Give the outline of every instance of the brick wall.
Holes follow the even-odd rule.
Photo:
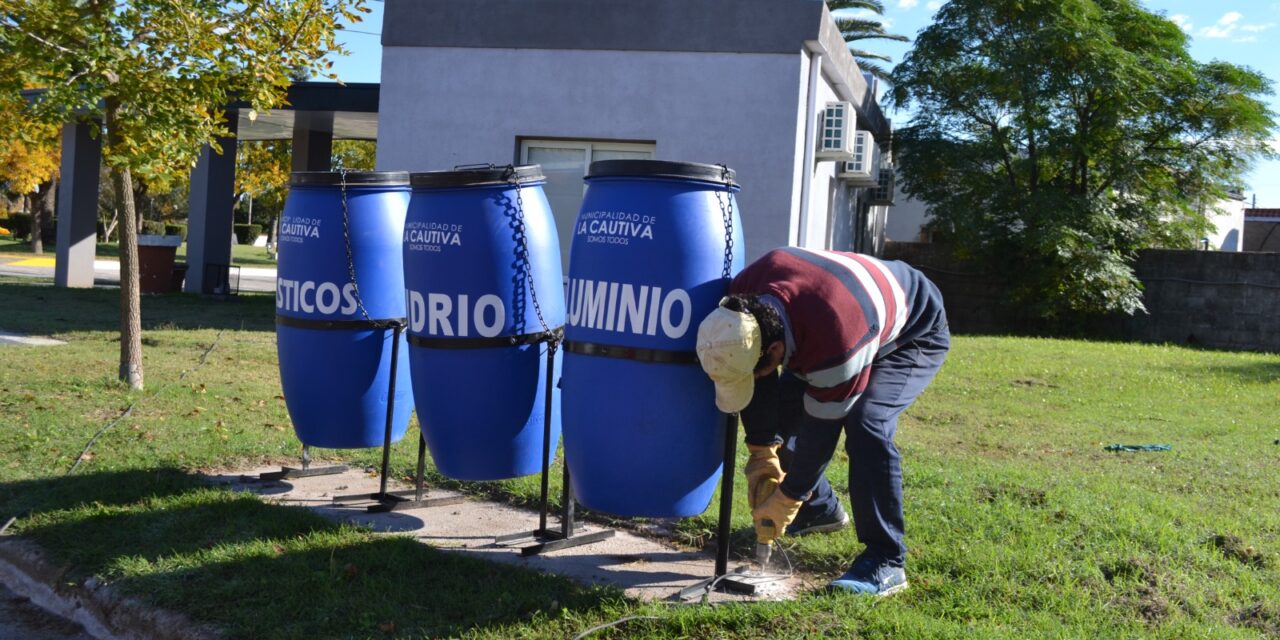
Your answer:
[[[1144,287],[1145,315],[1097,319],[1088,323],[1091,332],[1100,337],[1156,342],[1185,343],[1236,350],[1280,352],[1280,253],[1151,250],[1141,253],[1135,270]],[[924,271],[941,289],[953,330],[959,333],[1024,333],[1034,330],[1032,323],[1004,306],[1006,283],[954,258],[943,245],[889,242],[884,257],[906,261]]]

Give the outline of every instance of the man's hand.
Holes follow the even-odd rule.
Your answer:
[[[760,505],[753,509],[753,516],[758,544],[770,544],[775,540],[783,535],[787,527],[795,518],[803,502],[789,497],[779,490],[775,490]]]
[[[771,494],[782,480],[784,476],[777,453],[779,445],[758,445],[746,444],[751,456],[743,469],[747,484],[747,496],[749,505],[753,510]]]

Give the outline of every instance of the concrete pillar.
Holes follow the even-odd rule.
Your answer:
[[[231,262],[231,251],[234,199],[236,141],[233,137],[218,140],[223,152],[219,155],[209,146],[205,146],[192,173],[190,183],[187,252],[188,269],[184,289],[188,293],[226,293],[228,268]],[[236,133],[239,116],[234,110],[227,113],[231,133]]]
[[[99,174],[101,158],[101,139],[91,134],[97,124],[66,124],[62,130],[60,179],[57,203],[55,286],[67,288],[92,287],[94,282],[94,261],[96,253],[96,230],[99,190]]]
[[[305,112],[299,111],[294,113],[291,165],[292,171],[327,171],[331,170],[332,145],[333,136],[332,131],[334,114],[330,112]]]

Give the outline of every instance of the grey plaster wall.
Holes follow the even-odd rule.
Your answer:
[[[794,52],[802,41],[818,39],[823,8],[821,0],[538,0],[387,0],[383,46],[407,46],[548,49],[786,53]]]
[[[844,98],[854,104],[867,128],[882,140],[888,140],[889,127],[823,0],[537,0],[386,0],[382,42],[384,49],[392,47],[675,52],[792,54],[804,50],[825,52],[823,71]]]
[[[1149,313],[1089,320],[1079,328],[1098,337],[1280,353],[1280,253],[1203,251],[1149,250],[1142,252],[1134,268],[1144,287],[1144,303]],[[925,272],[941,289],[953,330],[959,333],[1022,333],[1036,330],[1035,325],[1006,306],[1008,285],[996,275],[985,273],[953,257],[944,245],[890,242],[886,250],[887,258],[903,260]]]
[[[1127,323],[1130,334],[1139,339],[1151,341],[1197,344],[1212,347],[1280,352],[1280,254],[1220,251],[1146,251],[1141,254],[1136,270],[1145,287],[1144,301],[1151,315],[1135,318]]]
[[[807,81],[800,49],[788,54],[697,53],[583,50],[571,51],[401,47],[384,47],[377,165],[384,170],[436,170],[479,161],[506,164],[517,160],[520,137],[654,141],[658,159],[724,163],[735,169],[743,189],[738,199],[744,221],[748,260],[789,242],[796,180],[803,92]]]

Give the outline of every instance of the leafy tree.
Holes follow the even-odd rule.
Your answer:
[[[31,243],[34,254],[43,253],[41,234],[46,215],[51,219],[53,215],[60,156],[59,130],[56,126],[32,120],[25,114],[26,102],[20,95],[0,94],[0,183],[4,183],[8,191],[19,195],[32,215],[32,228]]]
[[[258,142],[242,143],[237,149],[236,189],[238,201],[247,196],[252,204],[255,219],[268,222],[265,227],[274,242],[274,219],[281,213],[288,190],[291,171],[292,142],[288,140],[268,140]],[[245,222],[249,222],[246,215]]]
[[[72,119],[101,122],[105,131],[104,159],[111,172],[121,214],[121,352],[119,376],[135,389],[143,386],[137,256],[137,222],[133,183],[136,174],[163,191],[165,182],[193,167],[201,148],[229,134],[224,106],[235,98],[250,103],[254,113],[282,104],[292,71],[330,65],[321,58],[328,51],[342,51],[333,34],[341,21],[357,22],[365,0],[252,0],[230,3],[219,0],[185,0],[179,3],[141,0],[0,0],[0,94],[12,95],[23,81],[46,88],[33,113],[53,124]]]
[[[879,20],[867,17],[867,12],[878,16],[883,15],[884,7],[880,0],[826,0],[827,5],[831,11],[850,10],[857,12],[857,16],[835,16],[835,21],[855,60],[861,70],[888,82],[891,78],[890,74],[879,62],[891,62],[890,57],[860,48],[858,41],[876,39],[909,42],[910,38],[905,36],[886,32],[883,23]]]
[[[1259,97],[1271,94],[1271,82],[1255,71],[1223,62],[1199,63],[1189,55],[1187,36],[1171,21],[1143,9],[1136,0],[953,0],[944,6],[894,73],[893,103],[916,108],[916,115],[894,142],[905,193],[928,204],[934,226],[966,253],[1014,282],[1016,304],[1044,318],[1061,318],[1067,312],[1136,312],[1142,309],[1140,285],[1131,269],[1137,250],[1150,247],[1191,247],[1208,227],[1202,204],[1220,201],[1255,159],[1271,156],[1267,144],[1274,126],[1273,115]]]
[[[374,171],[376,166],[376,142],[371,140],[336,140],[333,147],[334,163],[335,170],[343,169],[353,171]]]

